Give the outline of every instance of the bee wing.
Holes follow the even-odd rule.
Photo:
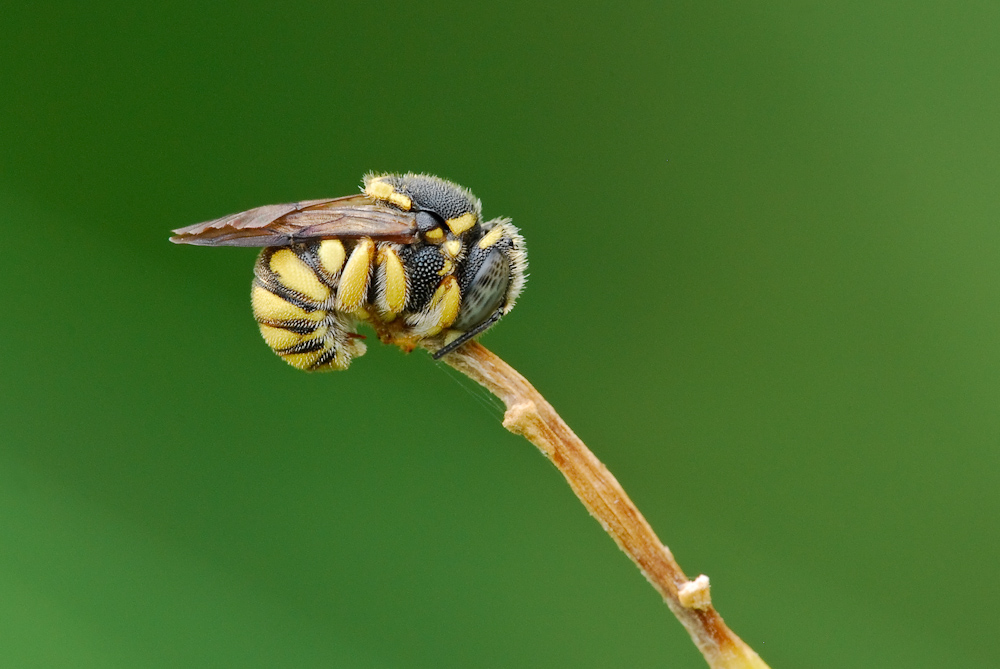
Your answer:
[[[318,238],[364,237],[409,244],[416,239],[417,231],[414,214],[375,204],[362,194],[331,199],[312,200],[286,204],[264,206],[175,230],[170,240],[175,243],[208,246],[233,246],[252,247],[283,246],[299,241]]]

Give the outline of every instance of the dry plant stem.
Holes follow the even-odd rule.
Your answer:
[[[767,669],[767,664],[728,627],[710,602],[706,576],[690,581],[613,476],[524,377],[498,357],[476,342],[470,342],[458,350],[443,357],[443,361],[487,388],[504,402],[507,408],[503,424],[511,432],[522,435],[534,444],[556,465],[580,500],[662,596],[672,612],[689,632],[694,642],[712,668],[744,668]]]

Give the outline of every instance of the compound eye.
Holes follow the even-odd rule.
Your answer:
[[[458,330],[469,330],[486,321],[498,309],[505,299],[510,282],[510,264],[505,254],[498,248],[482,249],[476,248],[470,256],[467,266],[467,272],[461,283],[462,300],[460,313],[452,327]]]

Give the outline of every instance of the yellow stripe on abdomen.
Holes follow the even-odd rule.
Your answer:
[[[266,342],[275,352],[292,347],[301,341],[304,335],[283,328],[261,323],[259,325],[261,334]]]
[[[257,260],[251,294],[252,309],[263,339],[274,352],[293,367],[308,371],[342,370],[348,367],[352,359],[364,354],[365,346],[354,335],[356,321],[365,310],[370,273],[376,247],[372,239],[364,238],[355,243],[349,259],[343,243],[337,238],[283,247],[264,248]],[[349,312],[340,309],[346,293],[347,303],[355,309]]]
[[[263,322],[302,321],[318,322],[324,318],[327,312],[320,310],[308,311],[299,306],[294,304],[270,291],[259,283],[255,281],[252,291],[252,306],[254,315],[257,320]]]
[[[290,249],[279,249],[272,254],[269,261],[269,267],[277,279],[283,286],[312,300],[318,302],[326,301],[330,294],[330,289],[316,276],[315,272]]]

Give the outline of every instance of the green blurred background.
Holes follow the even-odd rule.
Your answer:
[[[165,240],[170,229],[259,205],[354,193],[367,170],[425,171],[456,180],[484,199],[486,216],[511,215],[529,240],[531,279],[518,308],[485,341],[529,377],[619,478],[690,575],[711,575],[714,601],[730,625],[774,667],[996,667],[1000,493],[1000,197],[1000,6],[991,2],[845,2],[541,4],[188,2],[149,7],[126,2],[4,5],[0,59],[0,223],[4,232],[0,375],[0,667],[703,667],[703,661],[656,595],[532,447],[504,431],[480,392],[419,352],[408,356],[376,344],[346,373],[306,375],[286,366],[261,342],[247,304],[254,250],[176,247]]]

